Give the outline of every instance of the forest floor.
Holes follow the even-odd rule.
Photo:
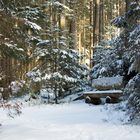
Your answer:
[[[95,106],[86,104],[82,101],[78,102],[74,102],[55,105],[43,105],[23,107],[21,115],[14,118],[14,119],[7,117],[3,110],[0,110],[0,122],[3,124],[0,127],[0,140],[140,140],[140,126],[136,125],[131,125],[125,122],[127,121],[124,111],[118,111],[116,105],[110,105],[112,104],[105,105],[101,105]]]

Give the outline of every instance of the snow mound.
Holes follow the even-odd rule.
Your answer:
[[[118,76],[114,77],[106,77],[95,79],[93,79],[92,84],[93,87],[99,89],[99,90],[112,89],[120,89],[122,87],[123,83],[123,77],[121,76]]]

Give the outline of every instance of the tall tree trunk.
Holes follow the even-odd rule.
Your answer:
[[[125,31],[125,48],[128,48],[128,36],[129,28],[125,28],[124,33]],[[133,0],[125,0],[125,5],[126,3],[125,8],[126,6],[125,11],[126,13],[129,9],[130,2]],[[129,20],[128,22],[129,19],[127,19],[127,23],[129,23]]]
[[[76,13],[77,15],[75,8],[75,4],[72,4],[71,0],[69,4],[70,9],[73,9],[74,11],[74,15],[70,21],[69,30],[70,35],[72,40],[71,41],[70,48],[77,50],[77,25],[76,21],[77,23],[76,18]]]
[[[97,18],[96,19],[97,15],[97,1],[95,0],[93,0],[93,50],[92,51],[94,55],[94,46],[96,42],[96,28],[97,20],[96,22]],[[93,66],[94,64],[94,59],[93,61]]]
[[[93,56],[92,51],[93,44],[92,33],[92,27],[91,29],[92,25],[92,16],[93,18],[92,6],[93,4],[91,0],[90,3],[90,27],[91,25],[90,30],[90,44],[89,53],[90,67],[90,68],[94,67],[92,65],[92,56],[93,58],[92,54]]]

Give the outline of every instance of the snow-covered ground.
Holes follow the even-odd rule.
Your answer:
[[[100,106],[89,105],[82,102],[77,102],[73,103],[68,103],[57,105],[48,105],[32,106],[23,108],[21,116],[17,117],[14,119],[9,118],[4,115],[2,110],[0,110],[0,121],[3,125],[0,128],[0,140],[140,140],[140,126],[126,124],[122,121],[125,117],[124,112],[118,111],[113,109],[113,105],[98,105]]]

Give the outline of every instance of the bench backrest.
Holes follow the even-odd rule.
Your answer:
[[[118,89],[122,89],[123,87],[123,76],[117,76],[115,77],[106,77],[95,79],[92,80],[92,87],[98,90],[103,90]]]

